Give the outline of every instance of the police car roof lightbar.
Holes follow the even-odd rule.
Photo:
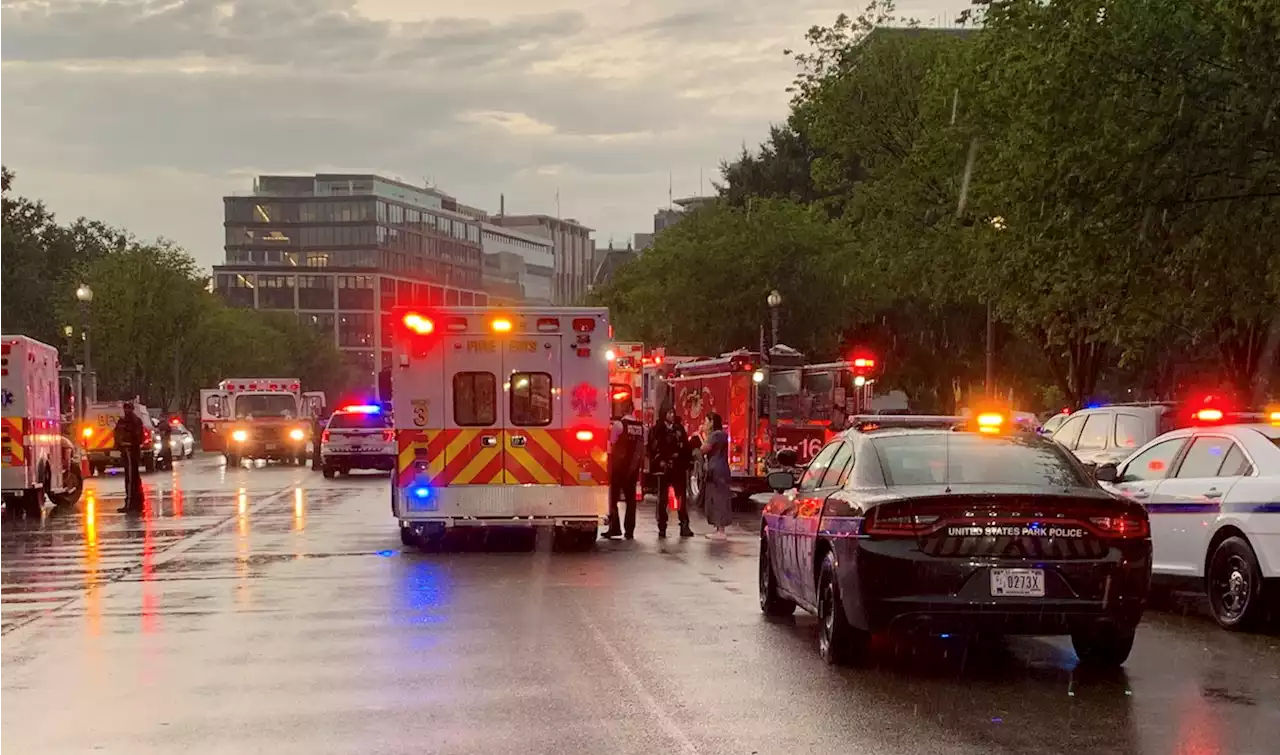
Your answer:
[[[381,408],[375,405],[350,405],[342,408],[340,411],[348,413],[371,414],[375,414],[380,412]]]
[[[969,419],[964,417],[945,415],[855,415],[850,417],[850,426],[860,431],[865,432],[877,429],[902,428],[927,428],[950,429],[968,424]]]

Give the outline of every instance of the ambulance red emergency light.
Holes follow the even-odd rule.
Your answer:
[[[561,545],[590,548],[608,511],[607,447],[611,408],[608,309],[601,308],[544,307],[527,308],[446,307],[396,310],[391,380],[397,456],[391,503],[405,545],[426,546],[456,527],[551,527]]]
[[[19,506],[30,516],[39,516],[45,494],[55,505],[74,505],[80,498],[83,478],[72,441],[61,435],[61,422],[58,354],[56,348],[25,336],[0,336],[0,453],[0,487],[6,508],[13,511]]]
[[[298,444],[305,444],[311,435],[310,426],[312,419],[323,416],[326,394],[318,391],[302,392],[299,378],[226,378],[214,389],[202,389],[200,393],[202,450],[223,451],[229,458],[295,458]],[[301,430],[305,437],[300,441],[296,436],[295,430]],[[265,435],[256,429],[269,430]]]
[[[633,402],[636,409],[640,409],[643,389],[643,373],[644,345],[640,342],[615,342],[606,349],[606,358],[609,364],[609,386],[614,408],[611,412],[616,417],[627,401]]]

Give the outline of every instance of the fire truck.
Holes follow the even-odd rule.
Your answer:
[[[783,345],[770,349],[770,362],[766,370],[760,352],[741,350],[708,359],[692,360],[675,365],[665,382],[673,398],[673,405],[691,435],[700,435],[703,421],[712,411],[722,416],[730,441],[729,464],[732,475],[731,487],[739,496],[767,490],[766,478],[773,451],[795,450],[798,464],[804,466],[835,433],[843,429],[852,407],[854,377],[850,361],[805,365],[803,355]],[[773,393],[775,419],[772,445],[770,440],[769,393]],[[697,474],[691,480],[696,495]]]
[[[61,422],[58,353],[56,348],[25,336],[0,336],[0,392],[2,407],[0,415],[0,487],[7,512],[21,510],[31,516],[40,516],[43,495],[56,505],[74,505],[80,498],[83,479],[74,444],[61,434]]]
[[[644,345],[640,342],[616,342],[606,351],[606,357],[609,361],[609,388],[612,402],[611,415],[617,418],[621,413],[621,408],[627,400],[632,400],[636,409],[642,408]]]
[[[392,482],[392,509],[405,545],[424,547],[437,543],[454,528],[494,527],[550,527],[564,547],[589,548],[594,543],[608,505],[607,447],[610,418],[609,366],[610,330],[607,309],[562,307],[520,308],[451,307],[427,310],[396,310],[391,381],[398,464]]]
[[[313,439],[313,422],[324,414],[325,400],[324,392],[303,392],[298,378],[237,378],[222,380],[216,389],[202,389],[200,393],[202,448],[207,451],[222,451],[229,466],[238,466],[241,460],[257,458],[303,464],[308,460],[307,446]]]

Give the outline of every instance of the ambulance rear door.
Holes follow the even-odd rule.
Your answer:
[[[219,429],[219,423],[229,418],[229,404],[228,393],[221,389],[201,389],[200,394],[201,429],[201,448],[205,451],[219,451],[223,449],[225,444]]]
[[[503,339],[503,388],[506,419],[504,434],[504,483],[510,485],[560,485],[563,472],[562,449],[564,420],[561,411],[557,411],[555,397],[563,391],[561,358],[562,336],[557,333],[527,332],[532,329],[521,328],[522,331]]]
[[[505,483],[503,433],[505,416],[502,385],[504,377],[502,344],[495,334],[472,332],[447,335],[441,339],[444,373],[444,424],[446,438],[444,470],[436,478],[436,486],[492,485]]]

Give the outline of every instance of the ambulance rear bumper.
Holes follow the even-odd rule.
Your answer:
[[[421,499],[411,491],[396,488],[395,516],[403,522],[439,522],[449,526],[485,527],[554,526],[601,524],[608,518],[608,486],[498,485],[477,485],[432,489]]]

